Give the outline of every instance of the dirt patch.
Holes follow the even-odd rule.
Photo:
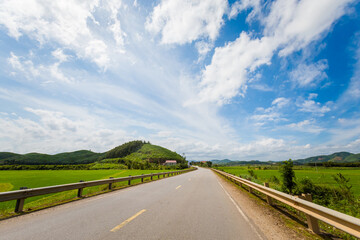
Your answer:
[[[241,209],[263,233],[268,239],[275,239],[277,240],[282,239],[286,240],[290,239],[294,240],[303,239],[324,239],[319,236],[312,233],[308,230],[304,224],[295,220],[283,213],[274,207],[269,206],[265,201],[252,194],[249,194],[246,190],[224,178],[214,173],[227,192],[228,192]]]

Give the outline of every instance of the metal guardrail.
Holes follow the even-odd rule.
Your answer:
[[[267,197],[267,202],[272,206],[272,199],[275,199],[292,207],[306,214],[307,216],[308,227],[315,233],[320,233],[317,222],[318,219],[337,228],[358,238],[360,238],[360,219],[342,213],[319,205],[311,202],[311,198],[307,198],[308,194],[302,197],[298,197],[294,196],[269,188],[268,184],[264,184],[264,186],[236,176],[216,169],[211,169],[214,171],[240,184],[243,184],[249,187],[249,193],[253,189],[266,195]],[[303,198],[308,200],[301,199]]]
[[[48,194],[78,189],[77,197],[82,197],[82,192],[84,188],[89,187],[108,184],[109,191],[111,190],[114,183],[128,181],[128,185],[131,185],[131,180],[140,179],[143,183],[143,179],[150,177],[152,181],[154,176],[159,176],[163,175],[164,179],[168,175],[176,175],[187,172],[192,171],[197,169],[191,169],[175,171],[155,173],[124,177],[117,178],[113,178],[101,180],[89,181],[81,181],[77,183],[66,184],[53,186],[44,187],[29,189],[24,189],[6,192],[0,192],[0,202],[15,200],[17,200],[15,208],[15,212],[22,212],[23,210],[24,202],[26,198]]]

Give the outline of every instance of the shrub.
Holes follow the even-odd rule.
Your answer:
[[[282,165],[281,166],[280,171],[282,178],[282,185],[283,191],[287,192],[291,194],[293,190],[296,185],[295,180],[295,173],[293,170],[293,163],[291,159],[287,160],[289,161],[284,161]]]
[[[257,176],[254,171],[255,170],[249,169],[248,172],[250,175],[252,177],[256,179],[257,179]]]

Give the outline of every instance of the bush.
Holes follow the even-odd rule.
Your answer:
[[[295,180],[295,173],[293,170],[293,163],[291,159],[287,160],[289,161],[284,161],[282,165],[281,166],[280,171],[282,178],[283,181],[282,184],[283,191],[287,192],[291,194],[296,185]]]
[[[257,175],[253,172],[255,171],[251,169],[249,169],[248,172],[250,175],[252,177],[256,179],[257,179]]]

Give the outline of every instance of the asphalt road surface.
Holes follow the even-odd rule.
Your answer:
[[[29,240],[72,239],[76,240],[107,239],[219,239],[267,239],[261,232],[244,214],[241,209],[224,189],[213,172],[207,169],[201,169],[165,179],[136,186],[59,206],[6,220],[0,222],[0,240],[7,240],[24,239]]]

